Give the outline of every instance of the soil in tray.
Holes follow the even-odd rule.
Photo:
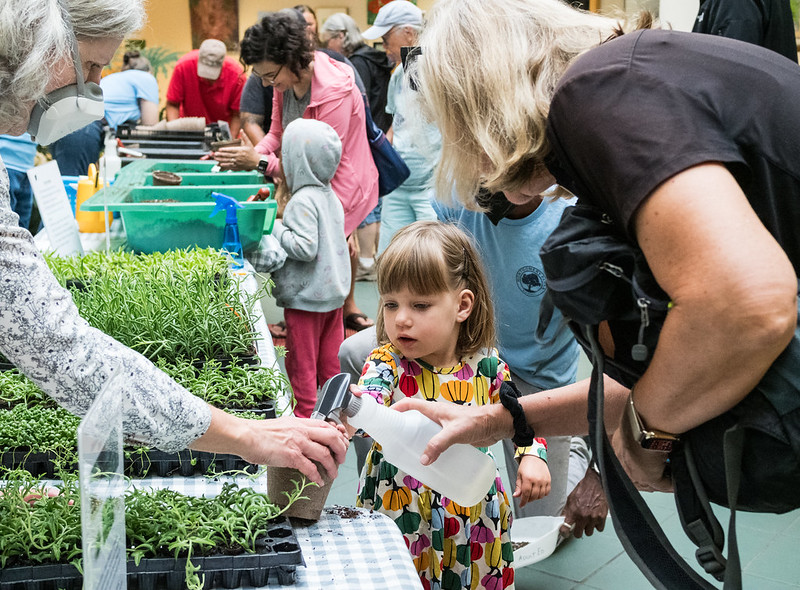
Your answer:
[[[256,541],[257,554],[249,554],[196,556],[191,562],[200,568],[200,575],[205,574],[205,589],[216,588],[236,588],[243,585],[262,586],[267,584],[271,576],[276,576],[280,585],[294,584],[296,565],[303,565],[303,558],[293,529],[288,519],[282,517],[270,523],[267,534]],[[79,590],[82,585],[82,577],[74,566],[66,564],[13,565],[0,570],[0,590]],[[129,590],[182,590],[185,586],[185,559],[168,557],[143,558],[137,567],[130,559],[127,564],[127,581]]]

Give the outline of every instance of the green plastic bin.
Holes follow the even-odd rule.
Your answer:
[[[220,192],[240,201],[245,208],[237,210],[237,219],[242,246],[245,251],[254,249],[263,235],[272,232],[278,206],[274,200],[245,202],[248,197],[257,193],[258,189],[268,186],[274,191],[274,186],[261,184],[216,186],[136,187],[118,187],[116,183],[112,187],[100,190],[81,205],[82,209],[88,211],[102,211],[106,206],[109,211],[119,211],[123,222],[129,247],[137,252],[148,253],[193,247],[208,247],[221,248],[225,219],[224,210],[209,218],[216,204],[210,194]]]
[[[182,185],[200,185],[204,184],[210,186],[234,184],[266,184],[263,176],[255,171],[238,172],[230,171],[223,171],[211,172],[217,164],[214,160],[171,160],[143,159],[130,163],[122,168],[115,178],[114,184],[121,187],[130,187],[152,185],[152,171],[161,170],[178,174],[183,177]]]
[[[180,175],[182,179],[180,186],[213,186],[245,184],[259,184],[266,185],[263,175],[258,172],[218,172],[214,173],[194,172],[181,172]],[[143,186],[153,186],[153,181],[152,174],[148,174],[144,179]]]

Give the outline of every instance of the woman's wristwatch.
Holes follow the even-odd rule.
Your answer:
[[[257,171],[266,176],[267,175],[268,161],[267,157],[266,156],[262,156],[259,161],[257,165]]]
[[[645,426],[641,418],[635,408],[633,400],[633,389],[632,389],[627,403],[626,414],[630,423],[634,438],[644,449],[656,451],[671,452],[680,440],[678,435],[668,433],[652,429],[648,430]]]

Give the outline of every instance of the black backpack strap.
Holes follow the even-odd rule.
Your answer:
[[[616,532],[627,553],[654,587],[661,590],[714,590],[714,586],[702,578],[674,549],[639,492],[626,474],[615,454],[606,433],[604,423],[604,397],[603,374],[604,356],[596,337],[596,327],[584,327],[584,333],[591,346],[593,368],[589,394],[588,414],[590,438],[600,471],[607,500]]]

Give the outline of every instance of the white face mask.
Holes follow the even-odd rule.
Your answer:
[[[28,131],[40,145],[46,146],[104,116],[104,106],[102,90],[98,84],[84,81],[77,40],[73,32],[72,37],[73,62],[76,70],[77,83],[56,89],[37,101],[30,115]]]

